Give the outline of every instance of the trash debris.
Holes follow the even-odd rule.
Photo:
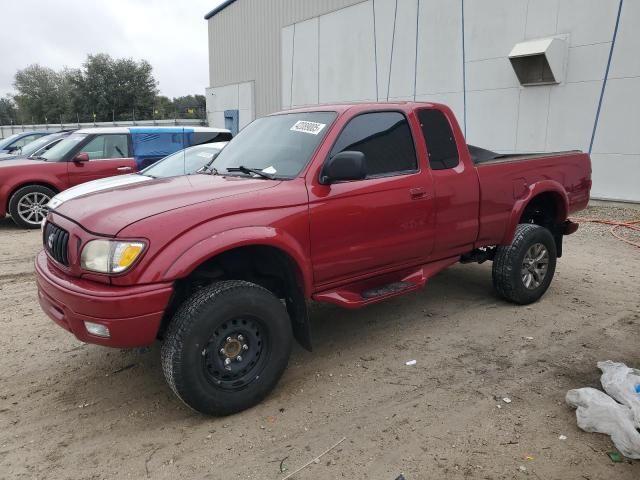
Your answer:
[[[287,456],[283,458],[280,463],[280,471],[281,473],[285,473],[288,469],[287,465],[284,463],[289,457]]]
[[[522,337],[525,339],[530,341],[535,339],[533,338],[535,337],[530,336],[529,336]]]
[[[394,480],[406,480],[406,479],[402,473]]]
[[[602,433],[609,435],[617,449],[628,458],[640,459],[640,433],[635,429],[633,412],[626,406],[620,404],[603,392],[589,387],[569,391],[566,396],[567,405],[577,408],[576,412],[577,424],[583,431]]]
[[[608,452],[607,454],[613,463],[622,463],[623,461],[622,455],[619,452],[615,451],[610,451],[612,452]]]
[[[527,468],[525,466],[521,465],[520,467],[519,465],[519,470],[523,472],[526,472],[527,470]]]
[[[561,435],[557,438],[562,441],[567,440],[567,436],[563,435]]]
[[[405,365],[410,366],[416,365],[417,361],[415,360],[410,360],[405,363]]]
[[[640,384],[640,371],[628,367],[622,363],[618,363],[607,360],[607,361],[598,362],[597,366],[603,372],[600,380],[603,388],[608,395],[620,403],[628,407],[633,413],[635,427],[640,429],[640,398],[636,389],[638,384]]]
[[[508,404],[512,403],[512,400],[510,398],[506,397],[502,398],[503,402]]]
[[[293,476],[305,468],[314,463],[319,463],[320,458],[328,453],[339,445],[347,439],[344,436],[342,439],[325,451],[318,456],[311,460],[301,467],[296,470],[292,472],[281,480],[286,480]]]

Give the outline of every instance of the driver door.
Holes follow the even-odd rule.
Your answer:
[[[350,120],[337,139],[329,156],[345,151],[359,151],[366,155],[367,178],[361,180],[340,182],[329,185],[314,185],[310,190],[310,237],[315,281],[319,284],[331,283],[383,269],[421,263],[428,257],[433,246],[433,229],[435,218],[432,181],[429,171],[421,168],[409,124],[403,114],[393,111],[360,114]]]
[[[92,137],[81,149],[78,153],[87,153],[89,161],[80,162],[72,160],[68,162],[68,175],[70,187],[89,181],[112,176],[133,173],[137,171],[136,163],[131,154],[131,150],[128,133],[121,134],[99,134]]]

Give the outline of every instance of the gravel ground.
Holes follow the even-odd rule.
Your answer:
[[[119,351],[81,343],[47,319],[37,304],[31,264],[40,244],[39,231],[24,232],[5,220],[0,225],[0,478],[39,479],[168,479],[179,478],[242,479],[282,479],[291,472],[345,437],[339,446],[296,475],[294,479],[395,479],[402,471],[408,480],[437,478],[458,479],[640,479],[640,462],[612,463],[606,454],[613,449],[608,436],[583,432],[576,427],[575,413],[563,403],[567,389],[600,384],[596,361],[610,359],[640,367],[640,250],[613,239],[604,226],[588,224],[566,239],[565,251],[550,289],[539,303],[524,308],[505,303],[492,292],[490,264],[454,266],[433,279],[423,291],[355,312],[322,305],[313,306],[315,352],[295,349],[288,369],[273,394],[252,410],[226,418],[208,418],[191,412],[175,398],[161,376],[158,344],[147,350]],[[580,216],[632,219],[640,217],[638,210],[596,207]],[[414,367],[404,363],[416,359]]]

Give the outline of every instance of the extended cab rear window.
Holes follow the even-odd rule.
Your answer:
[[[432,170],[442,170],[456,167],[459,163],[459,156],[457,146],[452,129],[448,120],[442,111],[434,109],[424,109],[418,111],[418,117],[426,144],[429,157],[429,163]]]

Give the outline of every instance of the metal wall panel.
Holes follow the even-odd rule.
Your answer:
[[[232,4],[209,20],[209,51],[210,87],[217,87],[255,80],[255,116],[262,116],[282,108],[281,31],[283,27],[361,2],[361,0],[242,0]]]
[[[640,127],[640,64],[637,60],[640,32],[636,25],[640,10],[640,0],[345,0],[240,0],[209,20],[211,86],[241,89],[241,82],[255,81],[253,94],[244,97],[255,102],[254,110],[240,110],[241,121],[300,104],[394,98],[444,102],[454,110],[471,143],[499,151],[548,151],[579,148],[593,151],[593,197],[640,202],[640,137],[636,133]],[[569,42],[565,79],[556,86],[521,87],[506,57],[516,42],[555,35]],[[225,89],[209,89],[222,103],[228,96]]]

